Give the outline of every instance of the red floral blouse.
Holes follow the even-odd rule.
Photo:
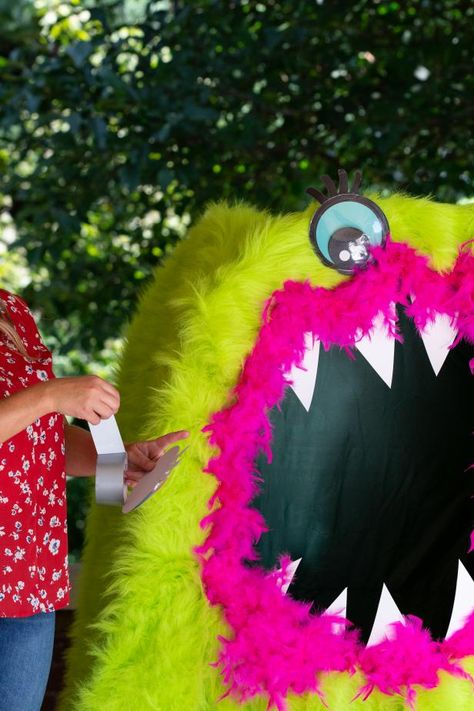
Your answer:
[[[65,454],[63,416],[58,413],[50,413],[38,419],[25,429],[0,445],[0,617],[22,617],[41,612],[49,612],[67,605],[69,596],[67,544],[65,473]],[[27,306],[20,298],[0,288],[0,297],[6,305],[8,314],[24,343],[28,353],[37,359],[31,361],[15,351],[5,335],[0,330],[0,396],[8,397],[17,391],[54,377],[51,354],[42,342],[32,315]]]

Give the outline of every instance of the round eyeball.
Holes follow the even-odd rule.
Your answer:
[[[356,268],[365,266],[371,259],[370,248],[384,244],[389,231],[388,221],[380,208],[374,203],[366,198],[356,195],[350,197],[341,195],[328,200],[319,207],[312,219],[310,227],[310,239],[313,247],[323,263],[335,269],[344,274],[352,274]]]

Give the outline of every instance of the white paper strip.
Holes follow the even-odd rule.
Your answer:
[[[90,431],[98,454],[108,454],[125,453],[125,449],[115,417],[113,416],[107,419],[101,421],[98,425],[89,424]]]
[[[312,333],[305,333],[305,353],[302,362],[298,365],[294,365],[291,370],[286,376],[287,380],[293,381],[291,387],[307,411],[309,411],[311,404],[314,392],[317,374],[320,346],[319,340],[315,340]]]
[[[384,583],[381,595],[374,623],[369,640],[367,644],[368,647],[373,646],[387,639],[391,639],[393,635],[393,629],[392,625],[397,622],[405,622],[404,616],[402,615],[388,589]]]
[[[455,597],[451,618],[446,637],[447,639],[453,634],[464,626],[466,619],[474,610],[474,582],[467,570],[461,561],[459,561]]]
[[[432,322],[427,324],[421,335],[428,357],[436,376],[438,375],[450,351],[450,347],[454,341],[457,335],[457,330],[451,323],[451,319],[445,314],[438,313]]]

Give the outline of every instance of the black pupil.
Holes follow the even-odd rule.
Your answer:
[[[355,264],[361,264],[366,262],[369,256],[368,247],[370,241],[367,235],[357,228],[351,227],[342,227],[334,232],[329,242],[328,248],[331,259],[335,265],[345,268],[349,268]]]

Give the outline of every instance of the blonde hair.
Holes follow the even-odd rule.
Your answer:
[[[12,345],[14,350],[30,360],[36,359],[28,353],[24,344],[15,327],[9,320],[6,304],[1,298],[0,300],[0,335],[4,335]]]

